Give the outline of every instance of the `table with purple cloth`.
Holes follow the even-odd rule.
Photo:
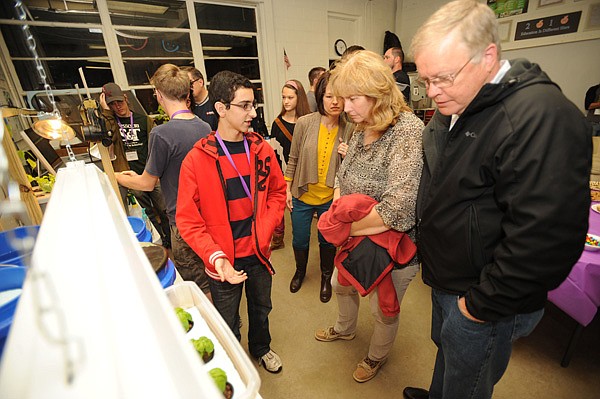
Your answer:
[[[577,322],[579,323],[571,339],[569,346],[561,363],[565,368],[568,364],[576,342],[584,327],[588,325],[594,318],[600,305],[600,251],[594,251],[584,250],[581,256],[572,269],[566,280],[556,289],[548,293],[548,300],[554,304]],[[590,209],[588,232],[595,235],[600,235],[600,214]]]

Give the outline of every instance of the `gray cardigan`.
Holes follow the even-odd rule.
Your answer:
[[[318,167],[317,163],[318,141],[318,137],[321,115],[318,111],[310,114],[300,117],[297,122],[294,130],[289,157],[285,173],[286,178],[292,179],[291,192],[295,198],[299,198],[308,191],[308,184],[314,184],[318,183]],[[335,176],[341,163],[341,158],[337,153],[339,138],[341,137],[343,141],[348,142],[355,126],[353,123],[346,122],[345,115],[340,115],[339,122],[338,134],[334,143],[326,180],[327,186],[334,188]]]

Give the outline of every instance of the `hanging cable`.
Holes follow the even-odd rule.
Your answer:
[[[37,52],[35,39],[28,24],[23,24],[22,29],[27,45],[33,56],[37,72],[43,84],[45,93],[52,107],[51,115],[56,119],[61,119],[61,115],[58,110],[54,96],[51,87],[48,83],[47,78],[46,71],[41,61]],[[26,17],[27,15],[25,9],[21,0],[15,0],[15,9],[19,20],[26,22]],[[70,161],[77,161],[71,147],[70,142],[65,131],[63,131],[63,139],[66,139],[66,148]]]

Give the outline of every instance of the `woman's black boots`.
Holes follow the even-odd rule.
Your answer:
[[[290,283],[290,291],[293,293],[297,292],[301,287],[304,278],[306,273],[309,251],[308,249],[301,249],[293,248],[295,258],[296,266],[296,271]]]
[[[320,256],[321,278],[320,298],[321,302],[326,303],[331,299],[332,293],[332,286],[331,281],[334,265],[334,260],[336,253],[336,248],[332,246],[320,246]]]

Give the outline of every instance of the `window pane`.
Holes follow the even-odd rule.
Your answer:
[[[79,73],[78,68],[83,67],[86,80],[89,87],[100,87],[106,83],[115,81],[107,58],[105,62],[80,60],[42,61],[42,63],[45,67],[48,78],[48,82],[53,89],[63,89],[74,88],[77,83],[83,91],[83,85]],[[14,65],[22,87],[24,91],[39,90],[43,90],[43,84],[40,79],[33,60],[29,61],[14,61]]]
[[[253,84],[254,88],[254,96],[256,101],[261,104],[264,103],[264,97],[262,87],[262,83],[258,82],[254,82]]]
[[[116,25],[143,26],[181,28],[189,28],[189,22],[186,9],[185,2],[180,0],[164,0],[160,1],[152,0],[122,0],[116,1],[112,0],[108,0],[108,7],[112,23]]]
[[[168,33],[164,32],[130,31],[124,31],[117,34],[122,56],[124,58],[147,57],[158,57],[162,58],[179,57],[192,57],[192,53],[189,34],[181,32]]]
[[[228,6],[209,4],[203,4],[195,3],[195,11],[199,30],[200,29],[234,31],[253,32],[257,32],[255,10],[252,8],[247,8]]]
[[[94,4],[94,0],[83,0],[75,2],[73,1],[64,2],[63,0],[47,0],[43,1],[35,0],[23,0],[22,3],[24,4],[35,21],[71,22],[84,23],[100,23],[100,18],[97,10]],[[0,2],[0,18],[7,19],[18,19],[15,7],[14,0],[4,0]]]
[[[129,85],[141,85],[150,84],[149,79],[162,64],[170,63],[179,66],[193,66],[193,58],[183,59],[172,60],[167,59],[149,60],[124,60],[124,63]]]
[[[227,59],[223,60],[219,59],[205,59],[205,64],[208,80],[210,81],[215,74],[223,70],[227,70],[241,74],[252,80],[260,79],[259,62],[257,59]]]
[[[30,30],[35,40],[37,53],[41,57],[96,57],[101,56],[106,57],[107,53],[102,34],[96,33],[90,33],[88,29],[65,28],[30,26]],[[31,57],[33,56],[26,43],[21,26],[2,25],[1,29],[11,56],[14,57]]]
[[[255,36],[249,36],[245,37],[229,35],[209,34],[200,34],[204,57],[258,57],[257,42]]]
[[[153,94],[154,93],[153,89],[136,89],[134,91],[135,95],[147,114],[157,114],[159,105],[156,99]]]

